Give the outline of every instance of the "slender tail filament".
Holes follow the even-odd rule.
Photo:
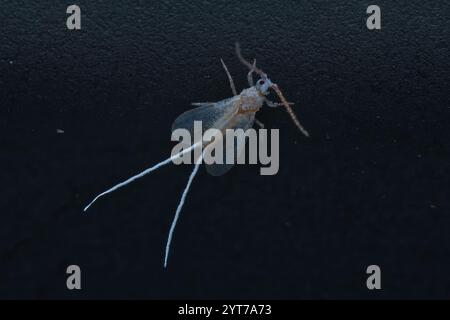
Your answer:
[[[179,217],[180,213],[185,201],[185,199],[189,191],[191,185],[194,178],[197,173],[200,166],[203,158],[203,154],[201,155],[197,161],[193,170],[190,176],[187,184],[184,190],[176,211],[175,215],[172,222],[169,232],[166,245],[164,261],[164,268],[168,267],[167,266],[168,258],[170,250],[170,247],[174,231]]]
[[[159,163],[155,165],[150,168],[146,169],[140,173],[114,186],[98,195],[85,207],[83,211],[86,212],[89,207],[97,200],[105,195],[110,193],[120,188],[125,186],[134,181],[165,165],[180,157],[184,154],[188,153],[201,144],[201,141],[188,148]]]

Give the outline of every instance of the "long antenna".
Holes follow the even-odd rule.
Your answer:
[[[284,96],[279,88],[277,84],[272,84],[271,87],[277,94],[286,110],[289,114],[291,118],[300,131],[307,137],[309,137],[309,133],[307,131],[300,123],[296,115],[286,100]]]
[[[303,134],[307,137],[309,137],[309,134],[300,123],[296,115],[290,106],[276,83],[272,83],[271,87],[276,93],[280,99],[283,105],[290,116],[294,123]],[[267,79],[267,75],[260,69],[255,66],[255,64],[251,64],[242,56],[240,46],[238,42],[235,43],[235,48],[238,59],[246,66],[251,70],[254,70],[258,74],[264,79]]]
[[[242,63],[247,66],[249,70],[252,70],[264,78],[267,78],[267,76],[261,69],[257,68],[255,64],[252,64],[249,62],[242,56],[240,46],[238,42],[236,42],[235,45],[236,55],[237,53],[238,58],[241,62]]]

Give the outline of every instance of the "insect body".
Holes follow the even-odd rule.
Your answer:
[[[234,82],[223,60],[221,61],[229,80],[233,97],[217,102],[192,103],[196,108],[187,111],[176,118],[172,126],[172,131],[182,128],[188,130],[194,137],[194,121],[202,121],[203,131],[212,128],[223,132],[227,129],[241,129],[246,130],[252,127],[255,121],[260,126],[264,126],[254,116],[264,104],[273,107],[284,106],[295,124],[302,133],[309,137],[308,132],[302,127],[291,107],[292,103],[287,102],[277,84],[273,83],[262,70],[256,67],[256,61],[251,64],[242,57],[238,43],[236,45],[236,52],[240,61],[249,68],[247,79],[250,86],[239,94],[237,94]],[[165,160],[118,184],[98,195],[84,208],[84,212],[99,198],[114,191],[179,158],[184,155],[200,148],[204,150],[195,159],[195,165],[182,195],[169,231],[166,246],[164,261],[164,267],[166,267],[170,250],[172,236],[189,189],[202,161],[206,148],[211,147],[216,143],[224,141],[204,142],[200,140],[194,140],[191,146]],[[234,164],[219,163],[205,164],[207,172],[213,175],[222,175],[232,168]],[[277,103],[270,101],[267,97],[271,89],[276,93],[281,101]],[[261,78],[254,85],[253,78],[253,73],[257,73]],[[225,150],[233,153],[238,157],[241,150]]]

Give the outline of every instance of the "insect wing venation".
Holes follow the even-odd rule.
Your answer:
[[[172,131],[182,128],[188,130],[193,138],[194,136],[194,121],[202,121],[202,135],[208,128],[215,128],[221,130],[226,126],[228,121],[231,119],[236,112],[238,107],[238,101],[234,97],[192,109],[185,112],[176,118],[172,126]],[[193,141],[194,144],[197,141]]]

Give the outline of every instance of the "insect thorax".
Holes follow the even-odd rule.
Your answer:
[[[256,88],[257,87],[252,87],[245,89],[241,92],[240,97],[241,95],[241,104],[240,109],[245,112],[252,111],[256,112],[257,111],[261,108],[264,102],[264,98]]]

